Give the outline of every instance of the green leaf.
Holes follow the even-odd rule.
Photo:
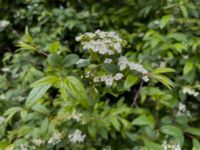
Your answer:
[[[193,146],[192,150],[200,150],[200,144],[198,140],[197,142],[197,140],[193,138],[192,143],[193,141]]]
[[[124,83],[124,87],[125,89],[129,89],[131,87],[138,81],[138,77],[136,76],[132,76],[134,75],[129,74],[126,79]]]
[[[22,110],[22,108],[20,107],[14,107],[10,108],[4,112],[4,116],[8,116],[6,118],[6,122],[7,122],[18,112]]]
[[[104,63],[106,64],[103,64],[101,65],[104,71],[106,71],[108,73],[113,73],[113,74],[118,72],[118,67],[116,65],[112,64]]]
[[[181,145],[182,145],[184,141],[184,137],[182,131],[178,128],[172,125],[165,125],[161,127],[160,130],[161,132],[165,134],[170,135],[177,138],[179,141]]]
[[[185,6],[181,5],[182,6],[179,6],[181,10],[184,17],[187,18],[188,16],[188,12]]]
[[[144,143],[147,149],[150,150],[164,150],[162,146],[153,142],[147,141],[145,139]]]
[[[60,42],[56,41],[57,42],[52,43],[49,48],[49,51],[52,53],[57,53],[58,50],[60,46]]]
[[[28,106],[34,105],[37,101],[38,100],[42,97],[51,86],[51,84],[44,84],[46,85],[38,86],[37,86],[33,88],[28,96],[26,103],[27,107]]]
[[[71,65],[77,64],[75,63],[79,60],[79,56],[75,54],[71,54],[66,56],[65,57],[62,64],[66,67],[73,66]]]
[[[60,56],[54,53],[52,54],[50,54],[47,59],[48,63],[53,67],[57,67],[61,66],[61,60]]]
[[[160,68],[156,68],[156,69],[152,71],[152,73],[157,74],[171,72],[175,72],[175,70],[171,68],[167,68],[161,67]]]
[[[186,129],[186,130],[184,131],[189,133],[200,137],[200,128],[199,128],[190,127]]]
[[[166,126],[162,126],[160,129],[160,131],[168,135],[175,136],[173,137],[178,137],[182,136],[182,131],[178,128],[174,126],[170,125],[164,125]]]
[[[132,121],[131,124],[141,126],[147,125],[153,127],[155,123],[155,121],[153,117],[154,116],[148,115],[149,116],[143,115],[140,116]]]
[[[36,111],[40,113],[48,116],[50,113],[49,109],[48,109],[44,106],[38,103],[39,104],[34,105],[32,108],[32,110]]]
[[[192,70],[194,66],[192,61],[187,61],[184,66],[183,73],[184,75],[188,73]]]
[[[163,16],[160,22],[160,28],[162,29],[169,23],[171,16],[172,15],[167,15]]]
[[[58,81],[58,77],[56,76],[47,76],[35,82],[31,85],[33,87],[40,86],[48,84],[53,84]]]
[[[173,86],[174,86],[172,81],[167,77],[163,75],[157,74],[153,74],[153,72],[150,76],[155,79],[159,81],[171,90]]]

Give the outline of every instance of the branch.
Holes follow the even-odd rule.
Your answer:
[[[143,79],[140,84],[139,89],[136,94],[131,105],[131,107],[135,107],[134,106],[138,107],[137,102],[137,100],[139,96],[141,89],[143,85]]]

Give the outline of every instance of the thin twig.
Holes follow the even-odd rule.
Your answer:
[[[47,53],[40,51],[34,51],[37,52],[39,54],[43,55],[47,57],[49,55]]]
[[[143,81],[141,81],[139,88],[139,89],[136,94],[131,105],[131,107],[135,107],[134,106],[138,107],[137,102],[137,100],[139,96],[141,89],[143,85]]]

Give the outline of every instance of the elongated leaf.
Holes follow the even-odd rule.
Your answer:
[[[184,66],[183,73],[184,75],[190,72],[193,68],[193,62],[191,61],[187,61],[185,65]]]
[[[124,87],[125,89],[129,89],[131,87],[137,82],[138,78],[137,76],[129,75],[128,75],[124,83]]]
[[[33,88],[28,96],[26,103],[26,105],[30,106],[31,105],[35,104],[37,101],[38,100],[42,97],[51,86],[51,84],[44,84],[46,85],[38,86],[37,86]]]
[[[153,142],[147,141],[145,139],[144,143],[146,147],[147,148],[149,149],[147,150],[164,150],[162,146]]]
[[[171,16],[172,15],[166,15],[162,17],[160,24],[160,28],[162,29],[169,23]]]
[[[4,116],[8,116],[6,118],[6,122],[7,122],[18,112],[22,110],[22,108],[20,107],[13,107],[9,109],[4,112]]]
[[[37,104],[32,107],[33,110],[45,115],[49,115],[50,113],[50,111],[44,106],[40,104]]]
[[[200,128],[199,128],[190,127],[186,129],[186,130],[184,131],[189,133],[200,137]]]
[[[35,82],[31,85],[33,87],[45,85],[50,84],[52,84],[58,81],[58,77],[54,76],[47,76]]]
[[[155,121],[153,117],[151,116],[142,115],[132,121],[132,124],[135,125],[141,126],[148,125],[153,127],[155,123]]]
[[[152,73],[157,74],[171,72],[175,72],[175,70],[171,68],[167,68],[161,67],[160,68],[156,68],[156,69],[152,71]]]
[[[152,72],[151,77],[159,81],[163,84],[170,89],[172,89],[173,85],[173,82],[167,77],[163,75],[157,74],[153,74]]]

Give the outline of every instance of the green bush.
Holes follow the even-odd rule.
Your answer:
[[[198,50],[200,46],[200,23],[199,19],[200,11],[200,1],[186,0],[137,0],[111,1],[103,0],[98,2],[91,0],[78,1],[52,0],[34,0],[0,1],[0,20],[1,60],[0,91],[0,149],[4,150],[17,149],[67,149],[85,149],[89,150],[102,149],[126,150],[130,149],[137,150],[177,150],[200,149],[200,129],[199,106],[200,98],[199,94],[200,86],[199,80],[200,54]]]

